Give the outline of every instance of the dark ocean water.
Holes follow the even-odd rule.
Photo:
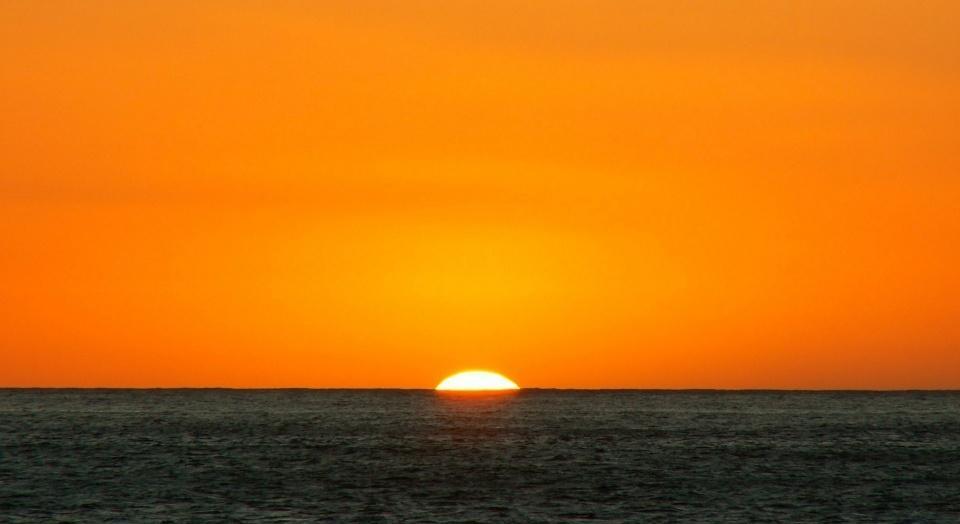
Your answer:
[[[806,393],[752,392],[524,391],[510,395],[472,397],[441,395],[431,391],[193,390],[128,391],[0,390],[0,522],[305,522],[328,521],[389,522],[548,522],[552,521],[673,522],[960,522],[960,393]]]

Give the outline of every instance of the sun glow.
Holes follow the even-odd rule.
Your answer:
[[[492,391],[515,390],[520,388],[516,383],[500,374],[486,371],[466,371],[458,373],[446,378],[436,386],[436,391]]]

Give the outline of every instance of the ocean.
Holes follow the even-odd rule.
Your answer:
[[[960,392],[777,392],[524,390],[511,394],[464,396],[421,390],[0,390],[0,522],[500,522],[920,522],[960,523]]]

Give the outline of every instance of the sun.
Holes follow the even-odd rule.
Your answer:
[[[516,383],[500,374],[494,372],[473,370],[457,373],[448,377],[439,383],[435,389],[438,391],[495,391],[516,390],[520,388]]]

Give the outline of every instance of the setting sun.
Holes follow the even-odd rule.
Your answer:
[[[708,522],[899,521],[960,522],[960,372],[960,0],[274,0],[0,0],[0,457],[0,522],[106,521],[275,521],[566,522],[571,520]]]
[[[437,385],[436,390],[441,391],[489,391],[512,390],[520,389],[516,383],[500,374],[486,371],[465,371],[453,375],[445,379]]]

